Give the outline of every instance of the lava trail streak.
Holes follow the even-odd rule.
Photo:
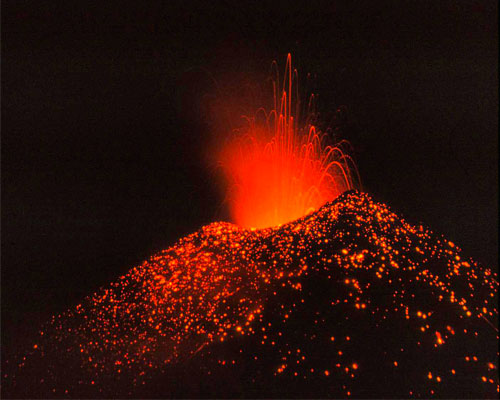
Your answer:
[[[4,395],[36,397],[158,396],[165,397],[263,397],[496,397],[498,393],[498,279],[496,274],[465,257],[454,243],[422,226],[413,226],[366,194],[350,191],[305,217],[280,227],[249,231],[227,223],[214,223],[181,240],[172,247],[156,255],[72,309],[54,318],[41,330],[33,348],[12,365],[12,359],[2,374]]]

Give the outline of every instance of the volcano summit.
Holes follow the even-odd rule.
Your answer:
[[[61,315],[54,317],[41,331],[26,356],[4,363],[2,392],[5,397],[295,397],[453,397],[496,397],[498,393],[498,275],[465,257],[458,246],[421,225],[413,226],[367,194],[350,191],[301,219],[276,228],[246,230],[227,223],[213,223],[184,238]]]

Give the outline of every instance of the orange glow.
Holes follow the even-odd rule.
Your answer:
[[[437,343],[440,345],[442,345],[444,342],[440,333],[441,332],[436,331]]]
[[[133,387],[140,387],[160,373],[166,373],[187,360],[196,358],[210,371],[219,366],[230,368],[240,362],[218,355],[241,355],[241,362],[250,362],[263,375],[310,379],[312,374],[338,381],[344,379],[363,382],[363,376],[385,370],[405,377],[407,369],[418,370],[413,384],[439,384],[444,390],[467,377],[484,387],[480,391],[490,390],[490,383],[498,385],[497,365],[492,354],[485,359],[481,353],[473,353],[478,331],[482,337],[498,339],[496,298],[498,291],[498,274],[469,259],[468,275],[459,273],[462,263],[455,256],[461,252],[457,246],[452,248],[429,230],[417,228],[400,218],[385,205],[374,201],[365,193],[350,192],[305,218],[280,227],[254,231],[223,222],[215,222],[184,238],[135,267],[73,308],[51,319],[30,347],[30,352],[18,363],[21,372],[28,361],[40,359],[50,365],[52,355],[68,354],[77,359],[86,375],[80,381],[69,383],[70,389],[85,388],[88,384],[102,386],[102,376],[130,375],[134,378]],[[366,304],[366,312],[361,316],[388,347],[387,352],[373,367],[368,358],[373,356],[356,350],[368,339],[354,324],[350,330],[338,330],[326,312],[323,322],[318,311],[333,308],[345,310],[348,318],[354,304]],[[388,331],[377,326],[383,320],[404,326],[410,332],[404,348],[397,342],[387,340]],[[455,352],[451,362],[431,372],[426,364],[413,363],[415,354],[437,361],[450,350]],[[315,330],[300,343],[296,343],[297,327],[305,324],[303,316],[311,316]],[[320,296],[322,309],[311,300],[320,301],[310,282],[318,283],[318,277],[336,289]],[[240,352],[220,353],[222,345],[240,347]],[[462,304],[468,304],[474,318],[465,319]],[[491,309],[491,321],[481,313],[484,303]],[[413,394],[424,397],[429,393],[413,386]],[[461,284],[472,289],[459,292],[455,289]],[[399,269],[386,268],[395,259]],[[380,304],[380,287],[387,291]],[[366,255],[362,264],[357,259],[359,254]],[[434,263],[439,267],[432,271],[426,268]],[[418,245],[422,252],[415,256],[414,248]],[[262,362],[263,355],[270,358],[270,364]],[[408,290],[409,285],[418,285],[418,290]]]
[[[292,70],[291,55],[288,54],[282,86],[278,74],[273,79],[274,101],[274,109],[267,111],[261,108],[251,117],[244,117],[247,126],[223,147],[219,155],[219,162],[223,169],[228,186],[227,199],[233,221],[241,226],[249,228],[263,228],[277,226],[297,219],[315,210],[344,192],[359,187],[359,178],[356,167],[351,157],[345,151],[348,144],[345,140],[333,146],[326,145],[327,135],[320,132],[309,120],[301,126],[298,119],[299,109],[298,90],[295,86],[292,93],[292,81],[297,80],[297,70]],[[307,118],[312,112],[314,96],[311,96]]]

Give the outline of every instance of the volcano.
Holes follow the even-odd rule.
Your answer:
[[[3,362],[3,397],[291,397],[454,398],[498,397],[498,275],[463,255],[460,247],[422,225],[412,225],[367,194],[350,190],[307,216],[282,226],[260,230],[244,229],[228,223],[214,223],[204,227],[151,258],[61,315],[55,316],[40,331],[29,352]]]

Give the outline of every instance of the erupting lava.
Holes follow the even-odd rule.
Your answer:
[[[420,225],[412,225],[367,194],[347,190],[359,184],[355,165],[340,147],[323,146],[323,138],[310,123],[301,129],[291,113],[292,68],[288,55],[284,85],[279,102],[260,125],[255,118],[248,118],[248,130],[221,152],[221,160],[231,180],[230,207],[237,225],[217,221],[183,238],[85,299],[79,304],[47,322],[24,355],[4,362],[2,372],[2,395],[18,397],[190,397],[267,397],[358,397],[363,398],[498,397],[498,274],[466,257],[456,244]]]
[[[281,227],[252,231],[226,223],[213,223],[180,240],[173,246],[157,254],[67,312],[55,317],[43,328],[28,354],[15,365],[2,371],[8,394],[24,397],[151,397],[154,392],[161,397],[253,397],[362,397],[387,398],[428,397],[462,398],[494,397],[498,395],[498,275],[465,257],[455,244],[423,227],[409,224],[382,204],[374,202],[367,194],[347,192],[315,212]]]
[[[276,226],[295,220],[322,206],[347,190],[359,187],[359,178],[355,164],[352,159],[345,151],[347,141],[342,141],[334,146],[325,144],[327,135],[319,131],[308,118],[302,126],[298,117],[300,107],[298,89],[292,97],[292,83],[298,79],[296,69],[292,73],[291,55],[288,54],[282,87],[276,67],[276,76],[273,80],[274,108],[269,112],[260,108],[253,117],[245,117],[246,127],[221,151],[219,160],[229,184],[228,202],[234,222],[241,226],[249,228],[262,228]],[[312,95],[308,106],[312,107]],[[307,117],[311,117],[309,108]]]

